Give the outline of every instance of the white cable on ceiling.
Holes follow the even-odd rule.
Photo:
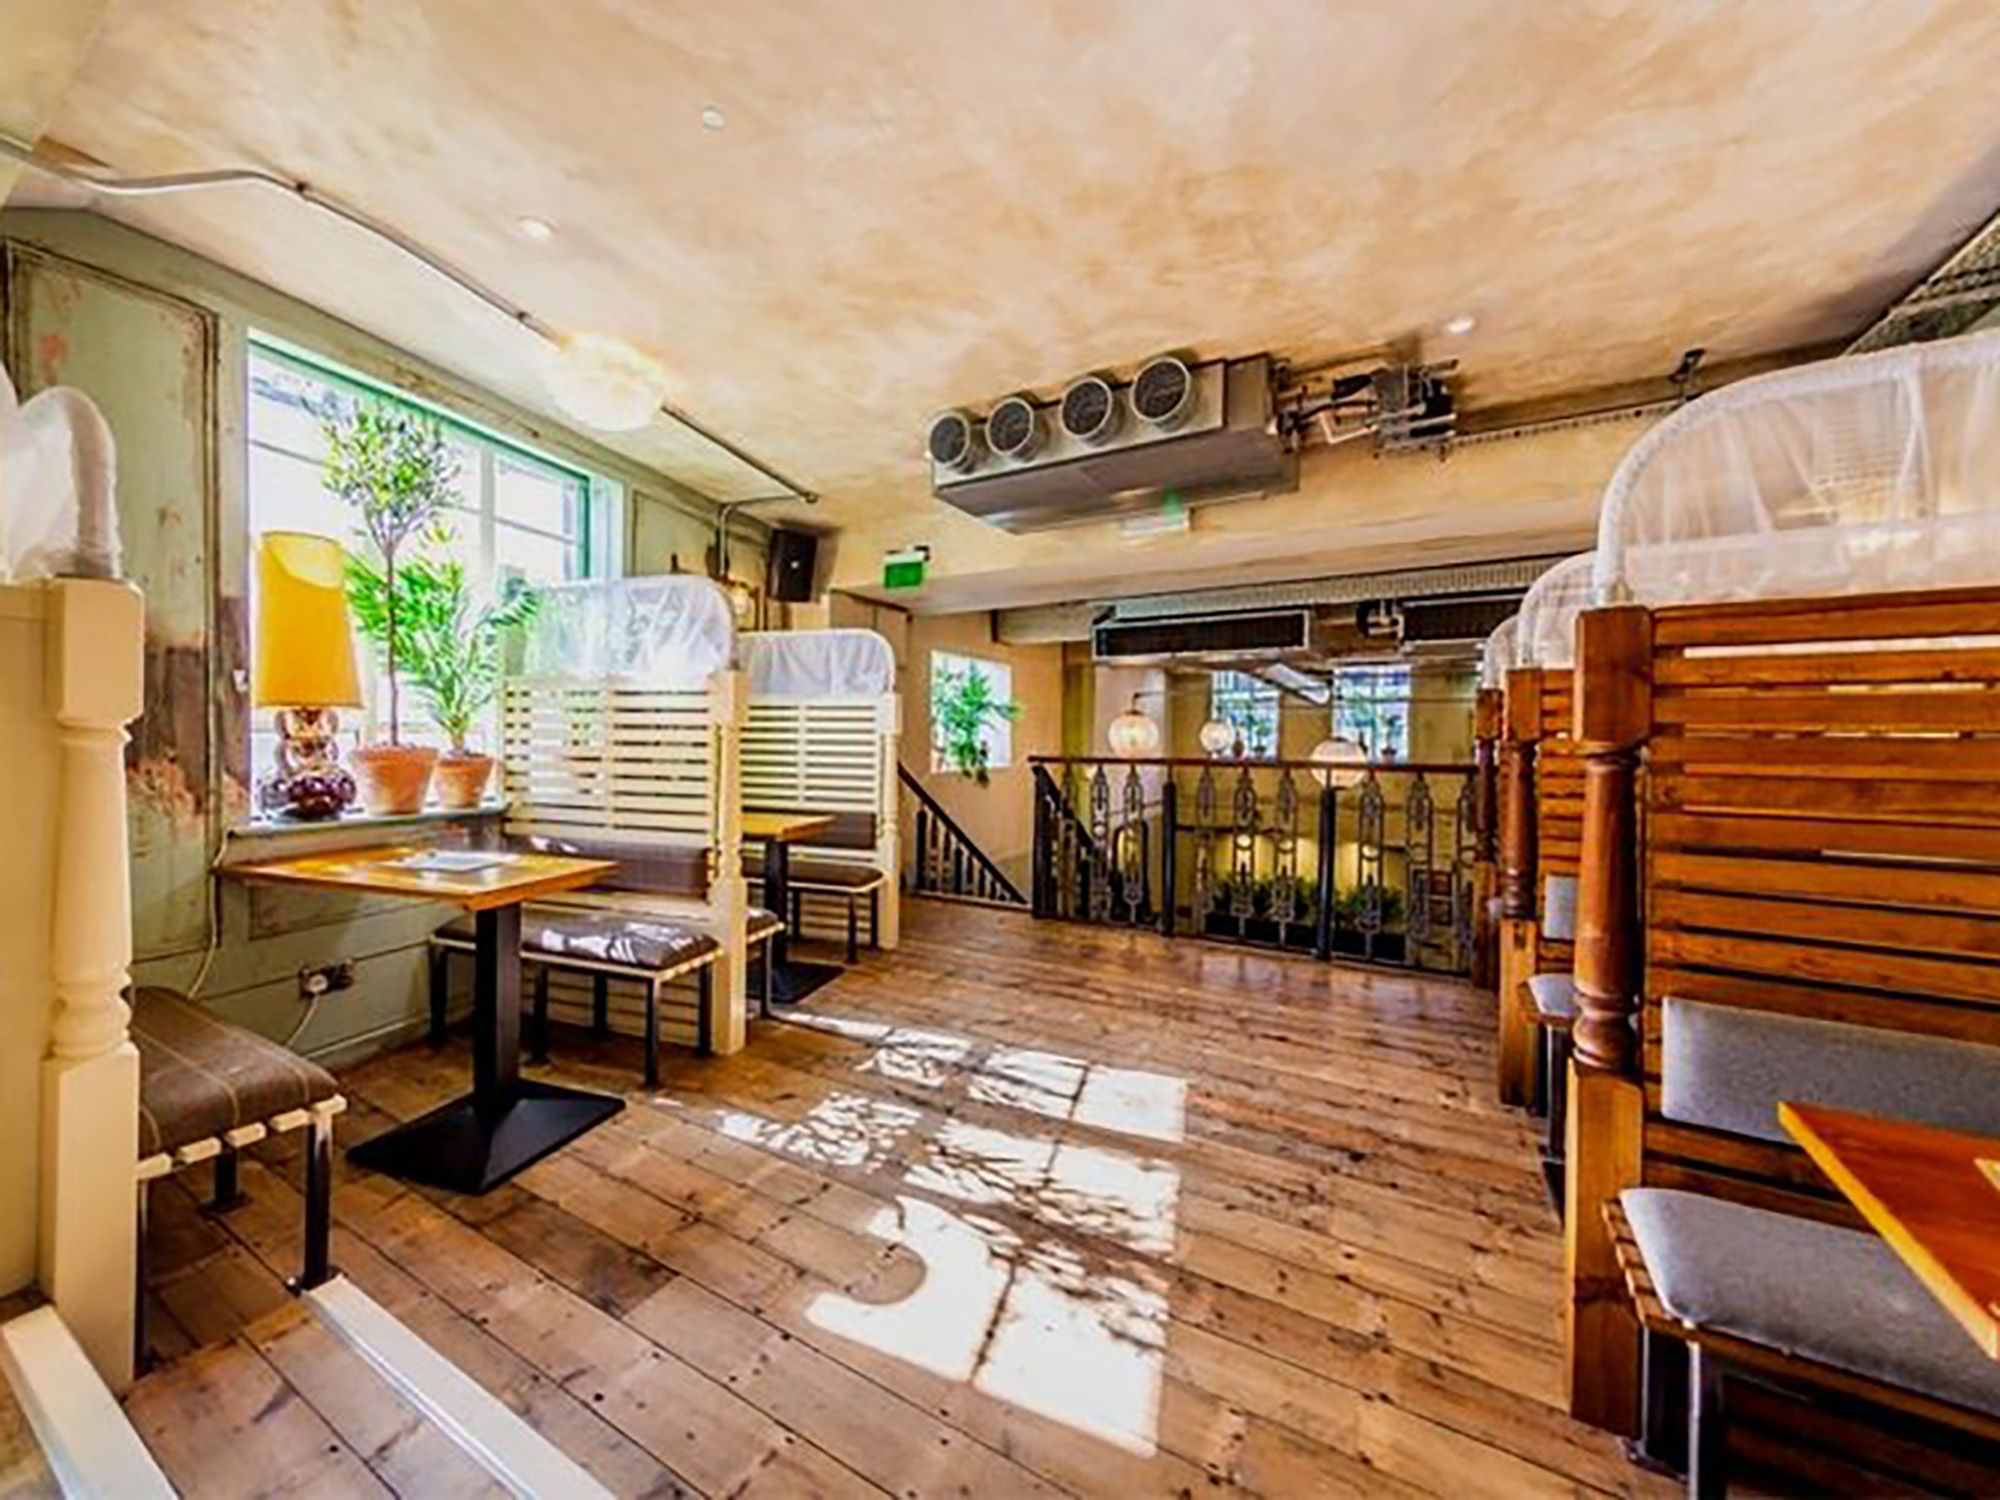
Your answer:
[[[301,180],[293,180],[259,168],[235,168],[141,177],[120,177],[85,171],[43,156],[32,146],[0,133],[0,154],[65,182],[110,197],[145,197],[232,187],[256,187],[276,191],[345,222],[418,261],[514,323],[557,345],[562,337],[555,328],[399,230]],[[788,492],[767,498],[815,503],[818,497],[670,403],[660,403],[661,414]]]

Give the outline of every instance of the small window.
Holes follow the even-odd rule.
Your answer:
[[[1011,686],[1011,669],[1003,662],[942,651],[931,652],[930,701],[933,771],[979,775],[981,770],[1002,769],[1012,764],[1012,720],[1015,714]]]
[[[1278,750],[1281,694],[1276,684],[1250,674],[1231,671],[1219,671],[1212,674],[1211,691],[1211,718],[1229,724],[1241,745],[1245,758],[1271,759]]]
[[[1381,666],[1340,667],[1334,677],[1333,735],[1360,745],[1371,761],[1392,762],[1409,760],[1411,684],[1408,666]]]

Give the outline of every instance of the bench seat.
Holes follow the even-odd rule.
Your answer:
[[[329,1072],[270,1040],[221,1021],[171,990],[146,986],[132,996],[131,1037],[140,1057],[139,1161],[184,1156],[201,1142],[228,1142],[259,1127],[267,1133],[275,1120],[305,1124],[299,1116],[340,1100],[338,1084]]]
[[[788,881],[793,888],[836,892],[865,892],[885,885],[888,877],[884,871],[869,865],[807,857],[790,859],[788,866]],[[761,881],[763,874],[763,858],[760,851],[749,851],[744,856],[744,870],[747,878]]]
[[[1536,974],[1528,978],[1526,984],[1539,1022],[1544,1025],[1568,1027],[1578,1014],[1573,974],[1564,972]]]
[[[1620,1202],[1663,1309],[1690,1329],[1726,1334],[1792,1356],[2000,1417],[2000,1364],[1987,1357],[1879,1236],[1680,1190],[1639,1188],[1622,1192]]]
[[[692,926],[639,916],[620,916],[530,905],[522,910],[521,951],[526,960],[562,963],[579,968],[599,965],[620,971],[640,971],[666,980],[712,960],[721,947],[711,935]],[[437,941],[469,952],[477,945],[474,921],[467,915],[449,923],[435,934]]]
[[[147,1213],[152,1181],[204,1160],[213,1162],[212,1209],[224,1212],[242,1202],[238,1184],[238,1152],[271,1135],[306,1129],[303,1253],[298,1289],[317,1287],[331,1277],[332,1120],[347,1106],[331,1073],[273,1041],[222,1021],[175,991],[141,986],[131,997],[130,1034],[139,1058],[140,1091],[136,1169],[138,1238],[143,1286]],[[143,1367],[147,1355],[143,1297],[135,1325],[135,1362]]]

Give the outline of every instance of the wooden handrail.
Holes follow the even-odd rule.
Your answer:
[[[973,862],[989,884],[1002,892],[1014,903],[1027,905],[1027,899],[981,848],[958,824],[914,774],[906,764],[898,762],[899,779],[917,798],[922,807],[929,813]],[[924,857],[920,849],[919,862]]]
[[[1102,765],[1144,767],[1203,767],[1224,770],[1252,769],[1299,770],[1315,773],[1368,771],[1437,774],[1469,774],[1477,770],[1474,762],[1328,762],[1294,759],[1261,759],[1225,757],[1127,757],[1112,755],[1073,756],[1061,755],[1032,755],[1027,758],[1031,765],[1044,766],[1076,765],[1081,766]]]

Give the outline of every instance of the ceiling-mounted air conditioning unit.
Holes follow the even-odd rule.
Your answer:
[[[1147,362],[1127,386],[1099,374],[1073,381],[1058,402],[1041,403],[1022,395],[997,402],[981,425],[961,411],[934,418],[930,444],[933,492],[942,502],[1011,531],[1034,531],[1155,511],[1169,491],[1191,506],[1281,492],[1296,484],[1296,458],[1275,420],[1269,357],[1199,363],[1168,355]]]

